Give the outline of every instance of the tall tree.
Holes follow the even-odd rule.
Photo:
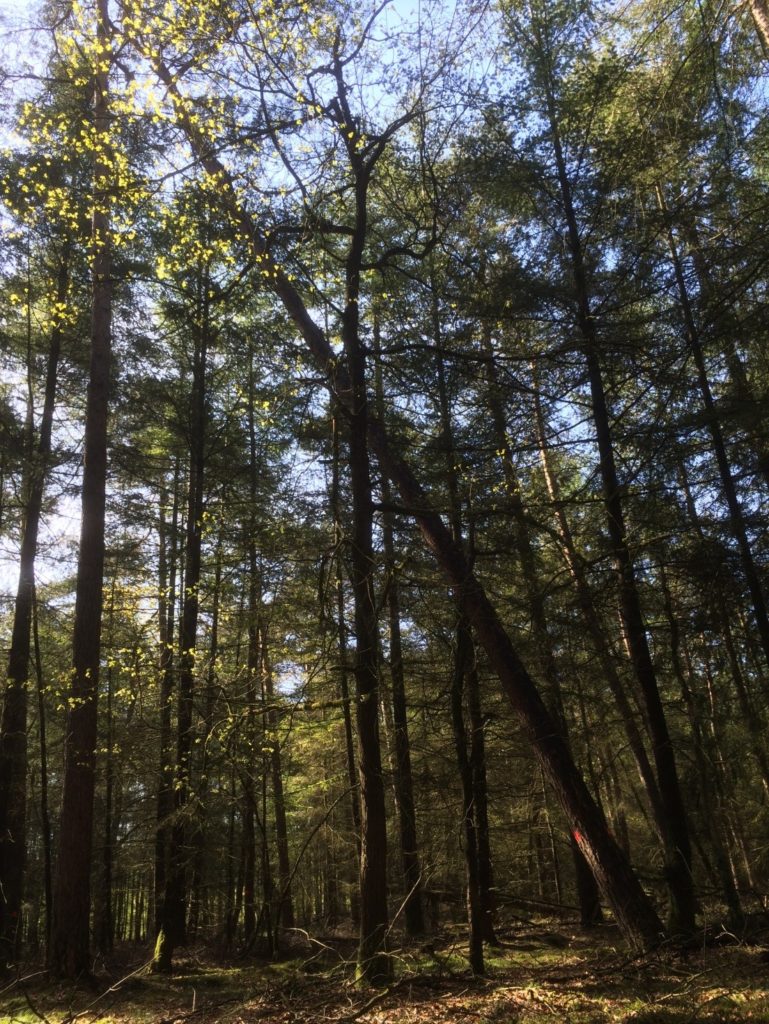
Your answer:
[[[82,491],[82,515],[76,591],[72,669],[68,693],[64,779],[49,963],[54,972],[74,978],[90,970],[90,889],[97,724],[103,597],[102,593],[105,543],[105,511],[113,281],[110,212],[114,173],[111,145],[112,130],[109,97],[112,43],[107,0],[97,0],[94,42],[93,101],[93,133],[92,300],[91,347],[85,422]]]

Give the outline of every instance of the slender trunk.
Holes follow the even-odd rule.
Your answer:
[[[451,690],[451,715],[456,757],[462,792],[462,824],[465,850],[466,890],[470,966],[473,973],[480,976],[485,973],[483,942],[483,929],[484,907],[480,888],[474,782],[472,767],[467,748],[467,735],[464,713],[464,687],[469,661],[473,656],[472,637],[466,620],[461,616],[456,628],[456,643]]]
[[[394,781],[400,828],[401,858],[405,892],[404,909],[405,925],[408,936],[424,934],[425,925],[422,897],[422,883],[419,857],[408,723],[408,716],[401,634],[400,587],[396,566],[393,513],[388,509],[393,501],[389,482],[384,478],[381,483],[381,496],[384,510],[382,514],[382,535],[387,588],[390,668],[395,756]],[[385,408],[381,364],[378,360],[380,345],[378,314],[374,312],[374,350],[377,360],[375,375],[377,413],[380,421],[385,422]]]
[[[114,938],[113,895],[114,790],[115,786],[114,757],[114,681],[111,663],[109,657],[106,672],[106,713],[104,717],[104,807],[103,842],[100,886],[97,890],[96,907],[94,914],[94,937],[99,952],[106,954],[111,953]],[[113,575],[107,618],[107,651],[111,649],[114,643],[115,579]]]
[[[345,618],[344,569],[343,549],[344,537],[342,524],[339,485],[340,456],[339,443],[339,421],[335,416],[332,426],[332,479],[330,501],[334,522],[335,557],[334,561],[335,571],[336,622],[339,665],[338,673],[343,715],[347,776],[350,799],[350,813],[356,853],[356,863],[359,874],[361,849],[361,816],[348,678],[347,628]],[[359,903],[357,890],[354,885],[351,889],[351,915],[354,925],[359,926]]]
[[[256,874],[256,844],[254,796],[252,781],[244,781],[243,788],[242,861],[243,943],[244,952],[249,950],[254,940],[256,932],[256,905],[255,896]]]
[[[278,927],[273,927],[273,909],[275,902],[275,890],[272,867],[268,825],[268,764],[263,762],[261,778],[261,812],[258,818],[261,842],[261,859],[262,901],[257,928],[261,925],[266,941],[266,955],[271,957],[278,951],[275,942]],[[264,740],[267,730],[266,696],[264,675],[261,673],[261,683],[260,696],[262,711],[262,740]]]
[[[379,732],[379,677],[377,616],[373,585],[375,567],[372,537],[373,511],[366,426],[367,407],[363,350],[357,335],[357,291],[353,301],[347,302],[345,331],[348,360],[355,390],[354,407],[350,415],[348,445],[352,500],[352,528],[350,542],[356,647],[355,653],[356,711],[361,802],[361,858],[360,881],[361,915],[358,977],[372,984],[386,983],[391,975],[391,963],[384,950],[388,924],[386,873],[386,815]]]
[[[260,641],[260,662],[266,703],[270,768],[273,796],[275,835],[278,865],[279,899],[274,920],[275,938],[273,944],[276,950],[279,931],[281,927],[292,929],[295,921],[291,887],[291,872],[281,750],[279,735],[280,716],[276,706],[272,668],[269,653],[266,623],[262,620],[259,625]]]
[[[31,648],[37,545],[44,490],[50,453],[62,332],[58,326],[51,333],[48,356],[43,407],[36,451],[32,451],[33,408],[29,407],[30,442],[27,464],[27,479],[22,482],[22,492],[26,497],[19,561],[19,578],[15,602],[8,670],[0,728],[0,876],[3,880],[0,902],[0,966],[14,959],[18,951],[20,915],[24,888],[26,832],[27,718],[27,693]],[[58,304],[66,303],[69,279],[67,255],[60,262],[56,293]]]
[[[763,591],[747,534],[744,516],[729,463],[718,411],[711,389],[699,330],[696,323],[674,234],[670,222],[662,188],[658,185],[656,189],[657,201],[666,223],[667,240],[679,295],[687,343],[696,368],[700,392],[723,492],[729,512],[731,530],[739,551],[744,576],[751,599],[753,615],[766,662],[769,667],[769,616]]]
[[[535,379],[534,395],[535,417],[541,461],[549,497],[553,507],[562,553],[573,582],[581,614],[600,664],[602,676],[607,682],[619,712],[637,768],[647,796],[659,838],[663,837],[665,815],[657,783],[634,712],[616,667],[607,636],[602,626],[588,582],[584,564],[575,543],[555,473],[552,466],[539,387]]]
[[[463,818],[466,828],[473,827],[473,841],[465,843],[466,871],[468,882],[468,917],[471,962],[476,973],[483,973],[482,942],[496,943],[493,921],[494,904],[493,893],[493,869],[491,861],[488,825],[484,729],[474,646],[469,623],[461,613],[457,628],[456,657],[462,657],[462,668],[466,675],[462,689],[466,689],[471,731],[469,769],[473,795],[470,804],[464,796]],[[430,274],[433,339],[435,348],[441,440],[444,456],[448,496],[449,516],[454,540],[459,546],[463,545],[463,525],[456,464],[457,460],[442,348],[442,336],[435,273]],[[455,736],[455,748],[460,758],[460,740],[457,732],[460,722],[454,711],[452,720]],[[462,763],[458,761],[460,777],[464,770]],[[471,866],[469,859],[472,855],[478,861]],[[461,727],[466,732],[463,711]],[[485,836],[478,834],[485,824]],[[472,885],[477,886],[477,892],[471,892]],[[482,951],[478,960],[477,948]],[[481,928],[477,936],[475,928]],[[464,750],[466,739],[461,744]]]
[[[171,970],[174,949],[188,941],[186,927],[189,861],[190,857],[188,810],[193,742],[193,700],[198,622],[204,501],[204,482],[207,394],[207,359],[210,331],[208,276],[201,269],[198,282],[198,315],[194,324],[193,389],[191,408],[190,460],[185,545],[184,595],[180,628],[179,675],[177,714],[177,748],[173,798],[173,823],[170,830],[168,867],[163,897],[162,920],[156,943],[153,969],[165,973]]]
[[[769,760],[766,753],[764,716],[760,713],[748,690],[736,648],[729,618],[730,612],[726,596],[716,591],[707,593],[707,605],[715,623],[720,625],[729,662],[733,681],[743,719],[751,739],[752,752],[760,775],[765,793],[769,796]],[[690,521],[701,541],[706,543],[706,537],[692,493],[686,463],[682,460],[679,464],[679,479]]]
[[[218,693],[217,662],[219,655],[219,629],[223,563],[223,529],[220,528],[215,549],[215,562],[207,672],[202,727],[200,738],[200,777],[197,804],[198,808],[192,840],[194,859],[191,889],[189,924],[189,936],[192,942],[197,937],[204,901],[204,888],[206,880],[206,867],[209,779],[211,757],[210,744],[213,728],[214,712]]]
[[[354,606],[356,649],[355,656],[356,706],[361,804],[361,855],[360,876],[361,914],[357,975],[359,980],[374,984],[386,984],[392,976],[392,963],[385,950],[388,927],[387,887],[387,839],[385,793],[382,771],[379,729],[379,645],[374,580],[376,566],[373,548],[373,508],[367,426],[370,417],[366,384],[366,358],[360,335],[359,301],[361,268],[367,232],[367,194],[370,170],[352,147],[349,151],[355,178],[355,221],[345,267],[346,293],[341,328],[347,374],[351,387],[346,412],[349,427],[348,454],[352,504],[352,526],[350,538],[351,578]],[[346,93],[342,80],[342,65],[337,61],[335,66],[340,104],[346,107]]]
[[[44,869],[45,929],[45,945],[47,950],[50,937],[53,913],[53,879],[51,830],[48,795],[48,751],[46,725],[46,713],[44,695],[44,680],[39,633],[39,623],[36,593],[33,585],[32,604],[32,626],[36,680],[40,756],[40,808]]]
[[[239,903],[237,897],[235,871],[235,836],[236,800],[236,772],[233,766],[230,771],[229,814],[227,840],[227,853],[225,871],[225,885],[224,918],[222,929],[222,941],[223,953],[230,954],[234,944]]]
[[[764,52],[765,56],[769,57],[769,5],[766,0],[748,0],[748,4],[755,27]]]
[[[54,973],[73,978],[90,970],[89,942],[90,892],[97,729],[97,706],[100,658],[107,460],[107,429],[111,342],[112,268],[109,217],[112,171],[108,155],[110,124],[108,85],[111,24],[106,0],[97,0],[97,42],[99,46],[99,67],[94,76],[93,124],[98,143],[94,150],[94,206],[92,222],[92,272],[93,282],[90,367],[86,406],[81,528],[75,600],[72,671],[65,728],[65,761],[59,847],[49,963]]]
[[[729,377],[731,404],[738,413],[751,447],[757,467],[763,479],[765,487],[769,489],[769,449],[762,403],[753,390],[737,346],[737,340],[745,330],[734,302],[726,299],[713,278],[695,222],[692,218],[682,217],[678,226],[687,243],[688,253],[695,270],[700,293],[707,301],[709,308],[711,329],[716,336],[719,352],[724,356]],[[667,231],[672,232],[672,219],[668,215]],[[748,413],[748,423],[744,422]]]
[[[562,682],[556,659],[534,552],[520,486],[508,438],[507,423],[490,336],[487,332],[484,338],[484,347],[487,358],[488,398],[496,448],[501,458],[505,489],[513,519],[515,542],[523,578],[534,640],[538,654],[539,669],[547,687],[547,695],[551,712],[561,730],[565,743],[569,743],[567,722],[562,700]],[[575,868],[575,876],[582,928],[589,928],[601,922],[603,918],[597,885],[573,836],[570,836],[570,845]]]
[[[707,745],[700,725],[700,716],[695,704],[695,699],[681,662],[679,625],[673,607],[672,597],[666,573],[661,565],[660,570],[660,582],[671,639],[670,647],[673,671],[682,693],[687,710],[694,743],[694,754],[698,772],[698,783],[710,846],[714,856],[716,871],[724,899],[729,910],[729,928],[740,929],[745,922],[739,896],[730,867],[726,846],[722,838],[724,831],[722,808],[713,782],[711,766],[713,759],[708,757]]]
[[[281,925],[292,929],[294,925],[294,914],[290,883],[290,869],[286,815],[280,745],[278,735],[279,716],[275,705],[272,672],[269,656],[266,622],[260,608],[254,607],[251,613],[256,616],[254,623],[256,649],[255,654],[261,677],[265,701],[265,720],[273,794],[278,871],[280,889],[279,900],[275,915],[273,944],[276,950]],[[255,377],[254,352],[251,348],[249,359],[248,387],[249,463],[249,485],[252,514],[255,517],[258,504],[258,458],[255,413]],[[250,567],[256,585],[257,555],[255,543],[256,523],[254,518],[251,525],[251,538],[249,548]],[[261,606],[261,592],[257,599]]]
[[[175,625],[180,462],[177,457],[174,470],[170,531],[164,517],[168,496],[165,487],[161,487],[158,529],[159,563],[158,590],[158,617],[160,693],[159,701],[160,723],[160,759],[156,808],[156,824],[154,866],[154,937],[160,933],[163,920],[163,903],[167,876],[170,835],[168,821],[173,809],[173,769],[172,710],[174,687],[174,639]]]
[[[666,865],[665,872],[671,898],[669,921],[671,931],[689,935],[695,928],[696,902],[692,876],[689,832],[673,748],[649,646],[638,590],[635,564],[628,544],[623,496],[617,473],[608,406],[599,356],[599,343],[584,260],[584,253],[556,116],[554,98],[548,85],[546,98],[555,161],[567,234],[576,305],[576,317],[591,395],[592,412],[600,460],[599,468],[603,492],[603,501],[619,594],[623,630],[644,704],[652,742],[657,781],[664,813]]]

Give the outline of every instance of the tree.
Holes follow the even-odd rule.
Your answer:
[[[73,662],[67,717],[64,785],[49,962],[54,972],[74,978],[90,970],[90,878],[93,829],[93,807],[103,593],[105,498],[107,470],[107,427],[110,372],[112,299],[112,261],[109,212],[114,170],[110,152],[111,125],[109,102],[111,27],[106,0],[99,0],[95,33],[96,61],[93,76],[93,174],[91,355],[84,435],[84,461],[82,491],[82,514],[73,641]]]

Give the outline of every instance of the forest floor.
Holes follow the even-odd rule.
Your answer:
[[[712,1024],[769,1022],[769,932],[746,943],[712,944],[683,952],[660,951],[648,957],[630,957],[613,928],[605,927],[587,936],[553,920],[531,923],[502,934],[503,945],[487,956],[488,977],[472,978],[458,940],[445,933],[441,940],[406,948],[396,954],[396,980],[386,991],[360,990],[352,982],[353,943],[333,940],[305,948],[302,955],[270,963],[252,957],[226,966],[197,951],[179,959],[175,972],[169,977],[150,975],[137,950],[124,950],[109,963],[99,963],[93,987],[79,989],[48,981],[45,973],[32,969],[0,986],[0,1023],[5,1024],[75,1024],[253,1024],[509,1024]]]

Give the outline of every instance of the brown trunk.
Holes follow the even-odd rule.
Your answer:
[[[706,314],[710,320],[711,328],[716,335],[719,354],[724,357],[729,376],[731,402],[740,419],[752,449],[756,464],[763,478],[765,487],[769,488],[769,447],[766,434],[766,427],[761,400],[755,394],[737,346],[737,339],[745,332],[735,303],[725,296],[714,280],[693,217],[682,216],[677,226],[687,243],[688,253],[695,270],[700,293],[707,301],[708,307]],[[744,423],[746,413],[750,414],[748,423]]]
[[[763,591],[747,534],[744,517],[729,463],[718,411],[711,390],[699,331],[695,319],[675,238],[669,219],[662,188],[658,185],[656,189],[657,201],[666,223],[667,239],[679,295],[687,343],[696,368],[701,397],[706,416],[722,489],[729,511],[731,530],[739,551],[744,576],[751,598],[753,615],[766,662],[769,667],[769,618]]]
[[[19,561],[19,578],[15,601],[7,680],[0,726],[0,876],[3,880],[0,902],[0,967],[16,958],[20,936],[19,928],[24,886],[26,833],[27,735],[27,693],[31,648],[31,634],[34,608],[35,564],[43,496],[51,447],[51,439],[62,331],[57,327],[51,332],[46,375],[44,401],[36,450],[32,446],[33,409],[29,407],[30,443],[28,453],[26,478],[22,483],[22,492],[26,497]],[[69,279],[66,253],[60,264],[56,290],[57,304],[66,303]]]
[[[190,451],[185,549],[184,595],[180,628],[179,674],[177,714],[177,748],[173,800],[173,823],[170,830],[168,864],[162,903],[162,920],[156,943],[153,970],[163,972],[171,971],[173,951],[187,942],[186,919],[187,915],[188,873],[190,855],[188,810],[193,740],[193,700],[198,622],[204,499],[204,484],[207,390],[206,370],[209,339],[209,304],[208,275],[201,269],[198,282],[198,314],[194,319],[193,390],[191,402]]]
[[[701,717],[695,704],[695,698],[681,662],[679,625],[673,607],[672,597],[664,567],[660,566],[660,582],[671,638],[670,648],[673,671],[681,690],[687,710],[694,746],[694,753],[704,820],[707,826],[709,845],[714,855],[716,872],[729,913],[729,928],[741,929],[745,923],[739,896],[729,864],[727,849],[722,837],[725,833],[722,809],[712,777],[711,765],[717,762],[717,758],[708,757],[707,744],[700,725]]]
[[[335,557],[335,587],[339,668],[339,688],[342,701],[347,775],[350,799],[350,814],[355,843],[357,871],[359,875],[361,846],[361,816],[348,678],[347,629],[345,618],[344,567],[343,551],[344,535],[342,526],[339,487],[340,453],[339,448],[339,421],[335,416],[332,426],[333,453],[332,458],[332,482],[330,500],[334,521]],[[359,926],[359,904],[358,895],[353,885],[351,892],[351,916],[355,925]]]
[[[345,301],[341,319],[341,336],[344,352],[345,377],[349,386],[344,407],[349,426],[348,457],[352,504],[352,525],[350,538],[351,580],[354,605],[356,650],[355,654],[356,708],[361,802],[360,927],[357,979],[373,984],[385,984],[392,978],[392,963],[385,950],[388,927],[387,887],[387,836],[385,795],[379,733],[379,644],[374,582],[376,567],[373,548],[373,508],[367,424],[370,418],[366,384],[366,357],[360,334],[361,271],[367,234],[367,192],[375,157],[365,161],[354,141],[354,133],[346,130],[355,122],[348,105],[348,89],[344,79],[344,65],[335,47],[332,65],[337,87],[335,101],[341,127],[345,129],[346,147],[353,180],[354,216],[345,263]]]
[[[93,124],[99,143],[95,148],[94,181],[91,350],[86,407],[82,493],[82,516],[76,587],[73,644],[73,667],[68,692],[68,708],[65,727],[65,760],[59,846],[49,964],[54,973],[73,978],[89,971],[90,885],[92,849],[98,688],[100,660],[107,454],[107,428],[111,343],[112,269],[109,212],[113,168],[106,154],[109,144],[110,121],[108,87],[109,61],[102,55],[94,78]],[[107,0],[97,0],[97,39],[101,54],[110,54],[110,23]]]
[[[366,182],[358,182],[356,234],[347,263],[347,294],[342,326],[342,335],[351,386],[351,403],[347,410],[349,422],[348,451],[352,504],[352,527],[350,540],[352,588],[354,603],[356,650],[355,656],[356,706],[361,804],[361,919],[357,977],[372,984],[386,983],[391,977],[392,964],[384,949],[388,924],[386,865],[387,830],[379,732],[379,673],[377,615],[373,584],[375,565],[372,536],[373,510],[367,432],[368,409],[366,391],[365,355],[359,336],[358,306],[360,265],[366,226],[365,196]]]
[[[581,613],[600,663],[602,676],[607,682],[618,709],[638,771],[648,798],[659,838],[664,835],[664,813],[657,783],[634,712],[616,667],[607,636],[602,626],[588,582],[584,564],[573,537],[555,473],[552,467],[541,397],[535,374],[534,401],[539,450],[549,497],[554,510],[562,553],[572,579]]]
[[[53,893],[52,846],[48,791],[48,753],[46,727],[46,714],[44,696],[44,681],[38,622],[38,612],[36,594],[33,587],[32,630],[33,634],[37,697],[40,755],[40,808],[44,871],[45,923],[45,943],[47,948],[51,929],[53,913]]]
[[[158,588],[158,616],[160,695],[159,701],[160,721],[160,759],[156,808],[156,824],[154,870],[154,937],[161,932],[163,917],[163,902],[167,877],[170,834],[168,821],[173,809],[173,774],[172,709],[174,686],[174,643],[176,596],[177,550],[180,464],[178,458],[175,462],[170,532],[165,517],[165,504],[168,497],[165,486],[161,487],[158,529],[159,561]]]
[[[198,807],[192,841],[194,853],[188,930],[190,941],[195,941],[201,921],[201,912],[205,910],[205,895],[208,824],[209,774],[210,768],[210,740],[212,735],[215,709],[218,694],[217,661],[219,654],[219,625],[221,598],[223,562],[223,530],[220,526],[216,544],[207,674],[200,740],[200,780],[196,802]]]
[[[539,669],[547,687],[547,696],[551,712],[558,723],[565,742],[569,743],[567,722],[562,699],[560,674],[556,660],[528,524],[518,479],[508,438],[507,424],[490,337],[487,330],[484,339],[484,348],[487,359],[488,397],[496,449],[501,458],[505,489],[513,519],[515,542],[524,583],[528,609],[531,616],[533,638],[538,652]],[[575,876],[582,928],[589,928],[601,922],[603,918],[597,886],[573,836],[570,836],[570,845],[575,867]]]
[[[243,910],[244,950],[249,950],[255,938],[256,928],[256,899],[255,895],[256,873],[256,842],[253,786],[250,780],[244,782],[243,808],[242,845],[243,876],[242,889]]]
[[[260,659],[267,711],[269,758],[273,797],[275,835],[278,865],[279,901],[276,908],[274,925],[275,935],[273,946],[277,949],[278,932],[281,927],[292,929],[295,923],[293,901],[291,891],[291,870],[289,853],[287,819],[283,781],[282,757],[279,736],[280,715],[276,706],[272,668],[269,653],[266,623],[262,621],[259,628],[260,636]]]
[[[466,620],[461,616],[456,631],[456,641],[451,690],[451,715],[456,757],[462,792],[462,824],[465,855],[467,915],[468,921],[469,957],[472,972],[479,976],[485,974],[483,942],[483,928],[484,908],[481,895],[478,862],[478,846],[472,765],[468,756],[463,693],[469,662],[473,656],[472,637]]]
[[[261,609],[261,583],[259,583],[258,606],[252,609],[252,614],[256,616],[254,642],[258,649],[255,653],[261,677],[266,707],[266,730],[268,734],[269,759],[273,793],[275,833],[278,859],[279,901],[275,914],[273,946],[277,949],[280,927],[294,928],[294,914],[290,883],[291,877],[280,743],[278,735],[279,715],[275,705],[272,672],[268,649],[267,628]],[[248,381],[249,467],[249,486],[252,514],[255,518],[258,503],[258,479],[256,422],[254,413],[255,389],[254,353],[252,348],[250,352]],[[251,525],[251,537],[249,549],[251,572],[256,586],[256,574],[257,554],[254,539],[257,525],[254,520]]]
[[[114,761],[114,680],[111,660],[108,655],[106,671],[106,705],[103,728],[104,732],[103,745],[104,805],[103,842],[100,877],[100,884],[97,888],[93,918],[94,939],[99,953],[108,954],[112,951],[114,939],[113,900],[113,849],[115,836],[114,821],[115,770]],[[108,652],[114,646],[115,578],[113,574],[108,608],[105,646]]]
[[[452,718],[459,773],[463,783],[463,819],[466,829],[473,829],[472,842],[468,836],[465,845],[466,871],[468,883],[468,919],[471,964],[475,973],[483,973],[482,941],[496,942],[493,921],[494,906],[493,877],[488,830],[488,809],[484,729],[474,645],[469,623],[461,612],[457,626],[456,657],[466,676],[460,689],[460,694],[466,689],[471,731],[469,760],[466,769],[462,760],[467,757],[463,703],[459,703],[460,719],[456,708],[452,707]],[[458,545],[463,546],[463,527],[457,468],[457,459],[446,379],[437,285],[435,273],[431,271],[432,336],[435,347],[441,441],[444,457],[448,496],[449,516],[453,538]],[[464,771],[469,770],[472,796],[469,804],[464,781]],[[476,857],[476,863],[470,864],[470,857]],[[460,727],[464,738],[459,736]]]
[[[475,645],[472,649],[472,659],[466,671],[467,705],[470,730],[470,747],[469,756],[472,775],[474,802],[474,820],[476,835],[478,863],[478,882],[481,910],[481,932],[483,941],[496,946],[500,945],[494,926],[494,916],[497,906],[491,849],[488,807],[488,783],[487,778],[484,716],[480,698],[480,682]]]
[[[748,0],[748,4],[755,27],[765,55],[769,57],[769,5],[766,0]]]
[[[425,926],[422,897],[422,883],[419,857],[408,723],[408,715],[401,634],[400,586],[397,574],[393,515],[389,508],[392,498],[389,482],[386,478],[381,481],[384,566],[387,578],[387,592],[389,639],[389,659],[392,690],[392,705],[395,758],[394,782],[400,829],[401,858],[405,889],[404,912],[406,931],[409,936],[424,934]],[[385,408],[381,364],[377,361],[375,373],[377,413],[380,420],[385,422]],[[378,360],[380,346],[378,314],[374,311],[374,353]]]
[[[691,852],[688,827],[673,748],[649,646],[638,590],[635,566],[627,539],[624,504],[616,467],[608,406],[599,356],[599,344],[584,259],[584,253],[556,116],[554,98],[548,82],[546,89],[548,115],[573,278],[576,318],[591,396],[592,412],[600,461],[599,466],[607,525],[618,588],[624,634],[643,701],[652,742],[657,782],[663,808],[666,861],[665,874],[671,896],[669,924],[672,931],[690,935],[695,926],[696,902],[691,871]]]

